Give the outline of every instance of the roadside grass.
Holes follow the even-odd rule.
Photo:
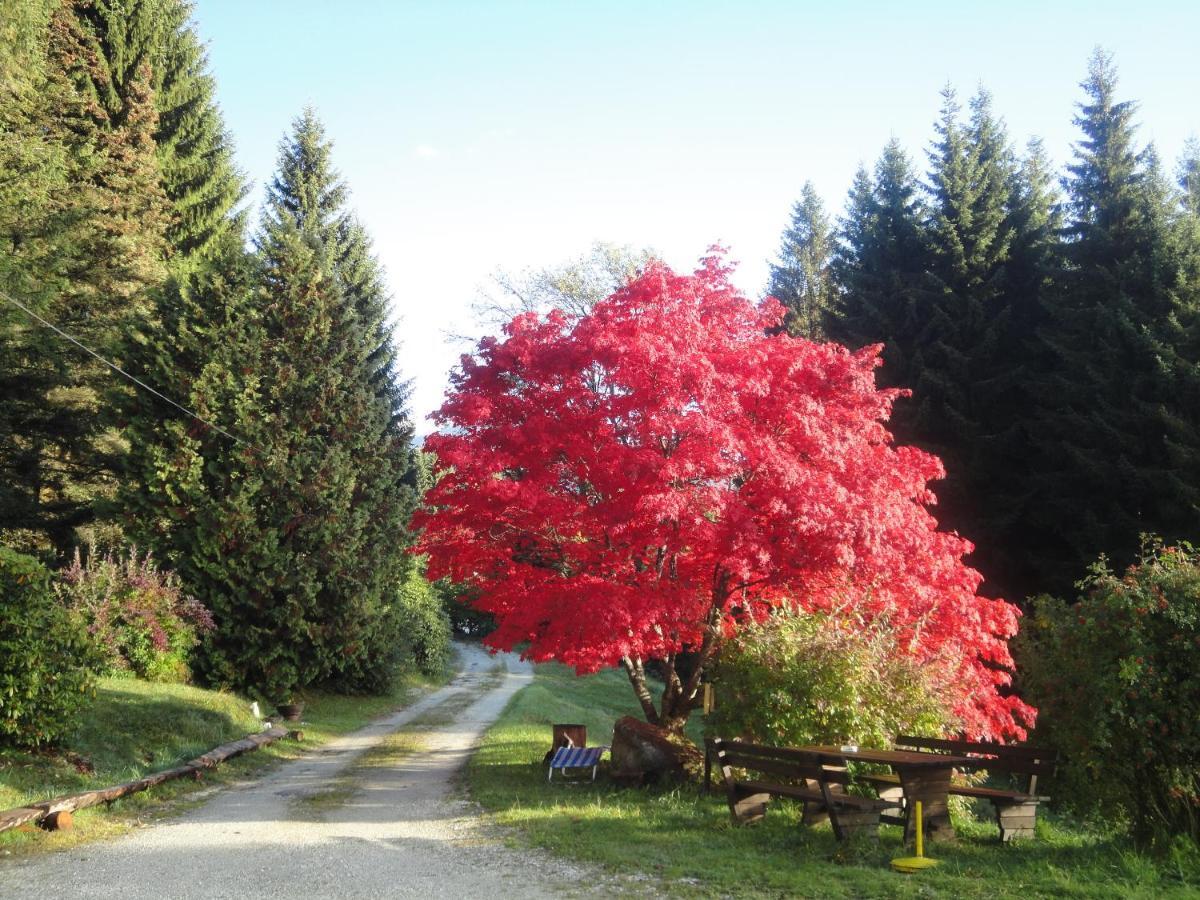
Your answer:
[[[828,826],[801,827],[799,805],[774,802],[765,821],[749,827],[733,826],[722,794],[703,795],[694,787],[618,789],[601,773],[596,783],[548,784],[542,759],[550,743],[550,723],[564,722],[587,724],[589,744],[609,743],[615,719],[638,711],[623,674],[611,671],[580,679],[562,665],[539,666],[534,683],[517,695],[485,737],[466,774],[471,794],[499,825],[510,827],[514,843],[536,846],[619,873],[653,877],[663,893],[692,896],[899,897],[1200,897],[1200,871],[1194,865],[1152,860],[1129,849],[1124,839],[1054,814],[1039,815],[1037,840],[1003,846],[987,806],[956,817],[957,842],[932,844],[926,853],[940,860],[939,868],[915,876],[892,872],[889,860],[912,854],[902,846],[900,827],[883,826],[878,840],[839,846]]]
[[[262,724],[251,715],[249,701],[233,694],[182,685],[152,683],[114,677],[100,682],[96,699],[81,713],[76,731],[59,749],[43,752],[0,751],[0,809],[120,783],[185,762],[218,745],[261,730]],[[306,708],[301,723],[284,723],[265,714],[274,724],[286,724],[303,732],[303,741],[286,739],[234,759],[204,774],[202,781],[179,779],[121,800],[108,807],[101,805],[76,813],[73,830],[47,833],[32,825],[0,833],[0,856],[9,857],[65,849],[93,840],[114,837],[150,821],[168,817],[198,804],[213,788],[250,778],[413,701],[418,694],[449,681],[450,670],[435,679],[416,674],[404,675],[389,694],[377,696],[345,696],[312,691],[302,696]]]

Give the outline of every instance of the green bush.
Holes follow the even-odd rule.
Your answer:
[[[377,695],[387,693],[402,672],[417,670],[429,675],[441,674],[450,660],[450,622],[443,609],[441,599],[423,575],[423,566],[414,565],[391,602],[367,611],[353,627],[343,626],[343,637],[354,634],[356,639],[346,641],[348,650],[331,676],[322,683],[335,692]]]
[[[746,624],[723,650],[714,673],[716,706],[705,722],[710,734],[774,744],[837,744],[853,742],[865,747],[887,747],[898,733],[941,734],[952,727],[944,702],[909,656],[898,652],[892,634],[883,623],[866,624],[846,614],[810,614],[782,611],[761,624]]]
[[[54,597],[46,568],[32,558],[0,546],[0,742],[11,746],[34,747],[55,742],[68,731],[79,708],[94,696],[93,656],[85,629]]]
[[[72,563],[61,572],[55,588],[63,604],[85,622],[108,675],[131,675],[152,681],[185,683],[190,680],[189,657],[201,634],[213,628],[212,618],[203,606],[184,594],[175,574],[159,569],[149,553],[140,557],[136,548],[116,553],[110,551],[101,553],[93,546],[84,560],[77,549]]]
[[[444,607],[442,598],[424,575],[423,567],[415,567],[401,589],[396,606],[398,611],[400,630],[404,638],[409,655],[418,670],[427,675],[437,675],[444,671],[450,660],[451,621]]]
[[[1079,585],[1083,594],[1073,606],[1051,597],[1036,597],[1015,647],[1023,692],[1040,710],[1033,742],[1057,747],[1064,757],[1052,791],[1059,804],[1109,820],[1123,812],[1138,844],[1165,846],[1180,834],[1200,843],[1200,555],[1190,546],[1167,547],[1148,542],[1140,561],[1118,577],[1102,558]]]

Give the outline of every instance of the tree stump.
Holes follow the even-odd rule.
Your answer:
[[[679,781],[698,778],[703,766],[703,754],[684,737],[626,715],[615,723],[611,749],[612,777],[620,783],[637,784],[664,780]]]

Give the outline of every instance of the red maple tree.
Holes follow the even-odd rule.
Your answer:
[[[898,391],[876,389],[879,347],[857,351],[774,333],[784,309],[771,298],[756,307],[731,287],[723,258],[714,252],[693,276],[678,275],[658,262],[583,317],[521,315],[510,323],[504,339],[486,338],[461,364],[426,448],[436,453],[440,475],[415,523],[424,531],[415,552],[429,554],[429,574],[475,586],[478,606],[498,622],[487,643],[538,661],[558,660],[583,673],[622,664],[650,722],[680,729],[697,702],[703,672],[739,623],[788,603],[815,610],[853,605],[864,618],[886,617],[902,646],[954,693],[954,713],[972,737],[1021,737],[1035,711],[1005,690],[1013,668],[1006,640],[1016,632],[1018,612],[1012,604],[977,595],[981,577],[961,560],[972,544],[957,535],[937,531],[928,483],[944,474],[936,456],[894,443],[885,425]],[[666,678],[659,708],[649,690],[644,664],[657,660]]]

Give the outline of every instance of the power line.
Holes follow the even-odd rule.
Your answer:
[[[253,445],[215,424],[205,419],[193,411],[183,406],[137,378],[105,358],[70,334],[47,320],[5,292],[0,292],[0,297],[6,300],[46,327],[80,348],[115,372],[179,410],[238,444],[256,449]]]

